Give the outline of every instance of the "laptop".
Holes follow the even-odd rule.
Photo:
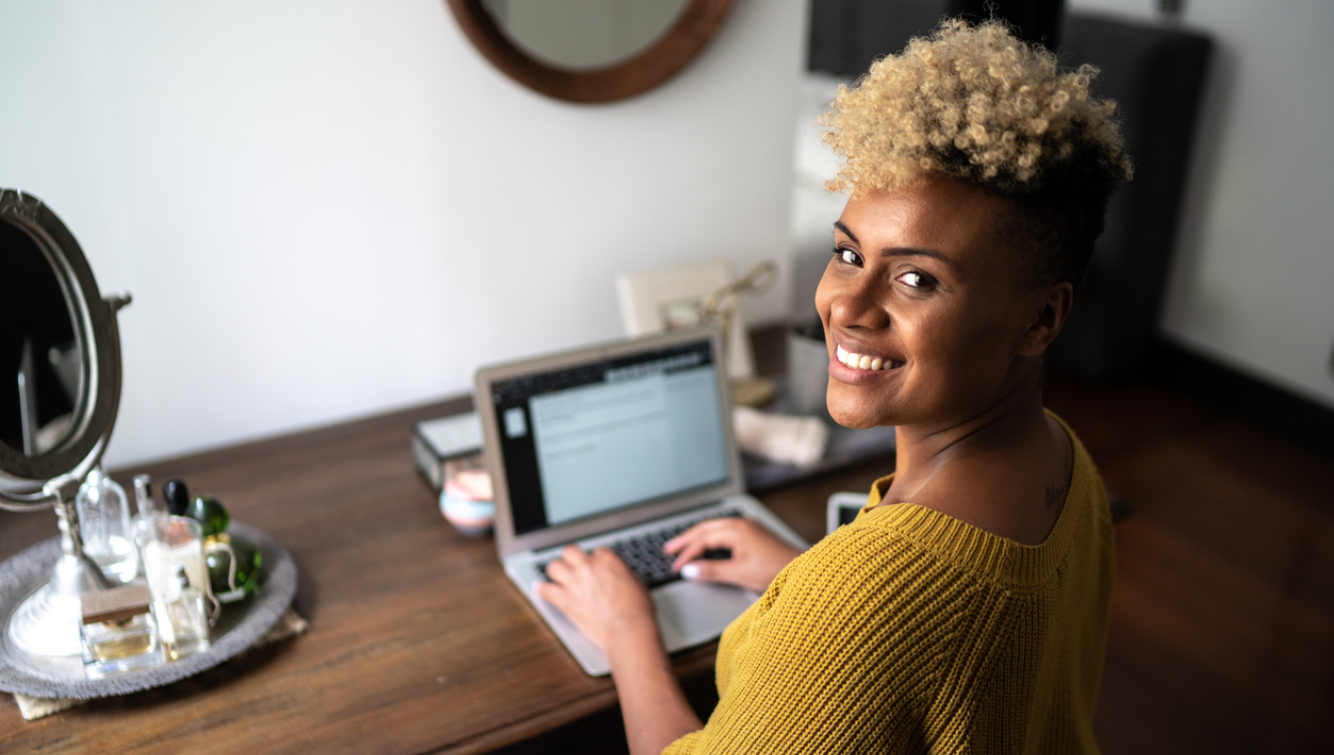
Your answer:
[[[611,671],[602,650],[557,609],[537,596],[532,588],[564,546],[573,542],[587,550],[604,545],[614,549],[650,589],[662,639],[669,652],[712,641],[759,596],[751,590],[730,586],[686,582],[673,573],[661,545],[695,523],[723,515],[751,517],[800,550],[809,545],[753,497],[744,494],[742,467],[731,427],[731,404],[718,330],[707,328],[620,341],[481,369],[476,375],[476,399],[494,491],[496,545],[506,573],[588,674],[601,676]]]

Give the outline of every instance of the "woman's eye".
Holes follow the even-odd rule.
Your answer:
[[[859,254],[852,250],[845,248],[834,248],[833,253],[844,263],[854,265],[860,265],[862,260]]]
[[[899,276],[898,280],[910,287],[923,290],[929,290],[935,287],[935,281],[930,276],[920,272],[910,271]]]

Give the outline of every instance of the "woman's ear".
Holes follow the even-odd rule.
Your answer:
[[[1025,356],[1041,356],[1059,333],[1070,312],[1073,302],[1073,285],[1068,282],[1060,282],[1035,295],[1033,301],[1037,306],[1034,319],[1030,322],[1021,342],[1020,353]]]

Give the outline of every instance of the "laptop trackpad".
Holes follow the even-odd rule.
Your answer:
[[[746,610],[757,597],[753,592],[737,587],[680,581],[671,583],[652,592],[663,642],[669,652],[682,648],[700,644],[717,638],[730,622]]]

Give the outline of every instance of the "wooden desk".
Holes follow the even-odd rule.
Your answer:
[[[0,693],[0,752],[289,753],[381,752],[386,753],[480,752],[520,740],[614,706],[617,697],[609,679],[587,677],[502,574],[491,539],[462,538],[440,516],[436,496],[413,467],[409,444],[413,422],[461,410],[469,403],[464,399],[115,472],[112,476],[129,489],[132,475],[147,471],[158,484],[171,476],[185,479],[193,492],[212,492],[227,505],[234,519],[265,529],[291,551],[302,575],[295,605],[310,622],[309,634],[180,683],[122,698],[103,699],[38,721],[24,722],[11,696]],[[836,490],[864,490],[891,465],[881,459],[763,496],[764,502],[811,542],[823,535],[825,499]],[[0,559],[55,534],[54,515],[0,513]],[[714,644],[677,655],[676,666],[684,679],[713,674]]]

